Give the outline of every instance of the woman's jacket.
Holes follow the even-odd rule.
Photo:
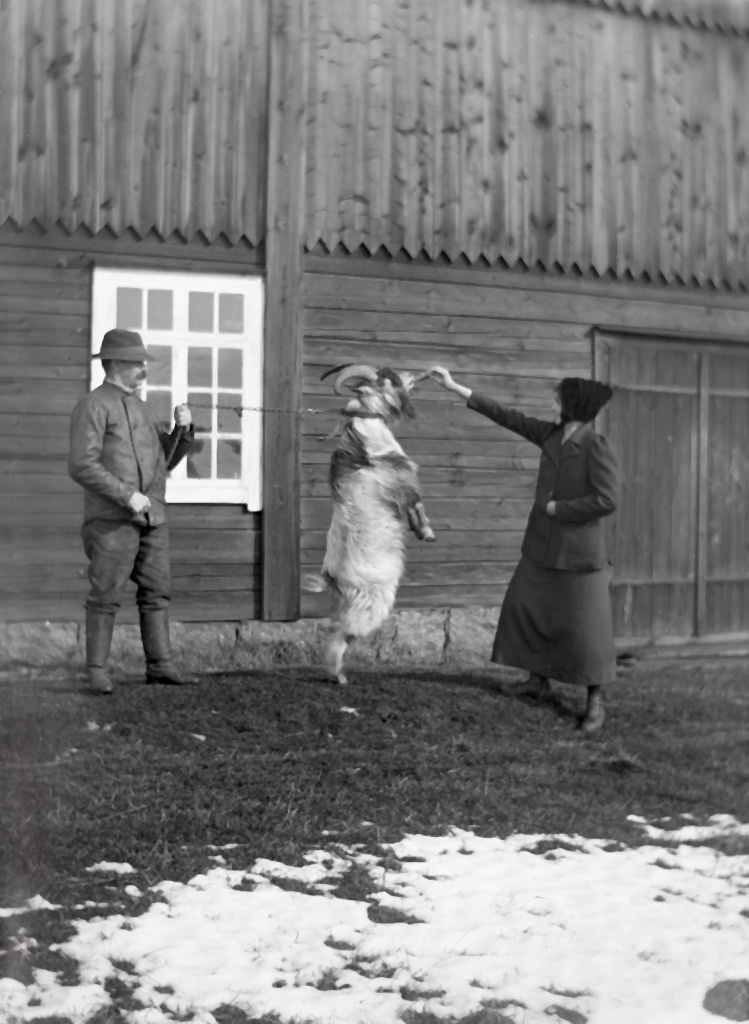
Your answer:
[[[602,519],[616,510],[619,492],[619,476],[617,460],[605,437],[597,433],[590,424],[584,424],[563,444],[563,425],[526,416],[517,410],[505,408],[488,396],[474,391],[467,400],[467,406],[542,448],[534,498],[522,545],[522,553],[539,566],[551,569],[573,571],[592,571],[604,568],[608,563]],[[556,516],[550,517],[545,508],[550,501],[555,501]]]

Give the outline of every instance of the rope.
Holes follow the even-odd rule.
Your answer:
[[[309,407],[300,409],[293,409],[285,407],[277,407],[242,405],[228,405],[210,402],[191,401],[187,403],[191,409],[199,408],[210,409],[220,409],[233,412],[240,416],[245,412],[289,413],[300,416],[308,414],[324,414],[331,415],[335,414],[335,410]]]
[[[337,410],[309,407],[298,410],[284,407],[251,406],[245,405],[227,405],[211,402],[190,401],[189,408],[222,409],[236,413],[240,418],[245,411],[255,412],[290,413],[296,416],[302,416],[306,414],[315,415],[344,415],[346,410]],[[317,439],[321,441],[331,440],[340,434],[340,422],[333,431]],[[361,418],[382,418],[380,414],[370,413],[360,413]],[[174,438],[172,455],[179,440],[179,435]]]

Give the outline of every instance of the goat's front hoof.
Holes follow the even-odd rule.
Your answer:
[[[325,675],[328,681],[336,685],[344,686],[348,684],[349,681],[344,671],[337,668],[331,665],[326,665],[324,669]]]
[[[436,536],[434,532],[431,528],[427,528],[422,535],[422,540],[432,542],[436,540]]]

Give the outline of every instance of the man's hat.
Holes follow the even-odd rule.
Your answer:
[[[110,359],[132,362],[142,362],[153,358],[152,354],[147,350],[143,344],[141,337],[137,332],[116,328],[106,332],[103,337],[100,351],[91,358]]]

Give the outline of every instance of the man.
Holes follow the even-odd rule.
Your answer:
[[[146,682],[178,685],[189,681],[178,674],[171,660],[168,610],[171,588],[168,527],[166,522],[165,489],[167,472],[181,460],[193,442],[192,416],[186,404],[175,407],[175,427],[171,434],[157,426],[137,391],[146,380],[149,355],[138,333],[116,328],[104,334],[100,351],[93,358],[101,358],[106,381],[83,398],[73,411],[70,428],[69,474],[86,491],[82,532],[83,545],[89,564],[90,591],[86,603],[86,659],[88,680],[92,691],[108,695],[113,689],[107,667],[115,618],[128,579],[136,583],[141,636],[147,664]]]

